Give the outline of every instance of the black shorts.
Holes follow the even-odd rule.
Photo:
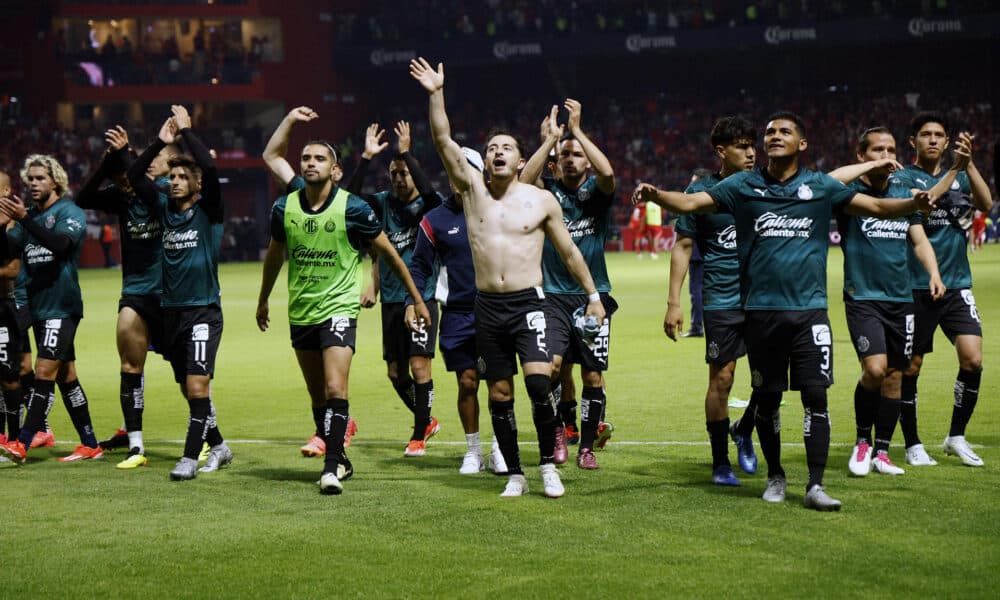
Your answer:
[[[29,305],[23,305],[16,308],[16,321],[21,333],[21,342],[20,352],[23,354],[32,354],[31,341],[31,336],[30,332],[32,325],[32,321]]]
[[[402,303],[381,303],[382,331],[383,361],[401,363],[408,362],[411,356],[422,356],[434,358],[438,323],[438,307],[436,301],[428,301],[426,305],[431,317],[431,323],[426,325],[422,331],[412,331],[407,327],[404,318],[406,306]]]
[[[745,340],[751,373],[752,388],[767,392],[779,392],[788,389],[788,375],[791,370],[791,389],[798,390],[808,387],[828,387],[833,384],[833,352],[831,328],[826,308],[803,311],[746,311]]]
[[[550,362],[546,325],[544,295],[539,287],[509,293],[478,292],[475,306],[477,357],[477,369],[481,379],[492,381],[508,378],[517,373],[516,356],[522,364],[529,362]]]
[[[213,377],[216,358],[223,330],[223,314],[220,306],[215,305],[191,307],[170,307],[164,309],[165,337],[167,355],[171,364],[176,382],[183,383],[188,375],[195,375]]]
[[[164,331],[164,310],[161,304],[161,298],[158,294],[151,295],[124,295],[120,298],[118,310],[119,312],[126,307],[130,308],[136,312],[145,323],[149,334],[149,349],[165,356]]]
[[[951,343],[959,335],[973,335],[982,337],[981,321],[971,289],[959,289],[957,290],[947,290],[942,298],[937,301],[932,300],[928,290],[914,290],[913,293],[916,322],[916,331],[914,345],[914,354],[921,355],[933,352],[933,341],[935,330],[939,325]]]
[[[0,303],[0,380],[7,381],[15,381],[19,378],[21,359],[21,350],[27,338],[27,328],[23,327],[19,319],[18,309],[13,299],[2,299]]]
[[[69,317],[34,321],[33,328],[35,343],[38,353],[38,358],[60,361],[64,363],[75,361],[75,350],[74,341],[79,322],[79,317]]]
[[[742,310],[709,310],[704,312],[703,320],[706,348],[706,363],[723,366],[747,354],[744,338],[745,315]]]
[[[881,301],[859,301],[844,297],[846,318],[852,342],[860,361],[869,356],[883,354],[887,356],[888,367],[901,370],[908,368],[913,354],[915,323],[913,303]]]
[[[476,351],[476,328],[474,311],[449,310],[445,307],[441,312],[440,318],[439,341],[441,352],[448,372],[459,372],[476,368],[476,360],[478,355]]]
[[[606,313],[605,319],[593,345],[589,346],[582,338],[574,326],[573,314],[580,306],[585,307],[588,303],[587,295],[548,294],[545,299],[545,312],[550,354],[561,356],[564,364],[580,364],[585,370],[602,372],[607,370],[609,365],[610,321],[619,304],[608,294],[602,293],[600,297]]]
[[[321,323],[312,325],[302,325],[290,324],[290,336],[293,348],[297,350],[316,351],[321,351],[329,347],[349,347],[354,353],[356,344],[357,320],[353,318],[335,316]]]

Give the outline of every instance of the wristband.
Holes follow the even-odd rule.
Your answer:
[[[600,297],[599,293],[595,292],[596,293],[589,294],[588,297],[588,301],[591,302],[598,302],[600,301]]]

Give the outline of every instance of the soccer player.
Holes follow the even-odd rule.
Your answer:
[[[857,440],[849,461],[849,472],[856,476],[866,476],[872,469],[881,474],[900,475],[905,471],[893,464],[887,453],[899,417],[902,372],[909,367],[914,342],[914,318],[907,250],[910,245],[927,274],[931,296],[936,300],[945,294],[933,249],[923,229],[921,214],[915,214],[891,219],[838,215],[838,226],[844,258],[844,297],[846,316],[851,339],[862,366],[862,373],[854,392]],[[835,170],[830,175],[857,191],[873,196],[888,198],[910,198],[913,192],[889,178],[900,166],[896,161],[896,144],[891,132],[886,127],[874,127],[862,132],[857,145],[858,164]],[[871,269],[872,264],[882,264],[878,271]]]
[[[361,262],[362,249],[370,244],[398,275],[406,289],[413,294],[416,290],[403,262],[384,233],[372,208],[360,198],[336,186],[332,180],[333,165],[337,164],[336,154],[328,143],[317,141],[307,143],[301,154],[301,175],[306,187],[281,197],[272,205],[271,240],[265,257],[256,317],[258,327],[265,332],[270,324],[268,299],[289,248],[288,288],[289,292],[288,312],[292,344],[311,399],[314,420],[323,437],[325,460],[319,483],[321,494],[340,494],[344,481],[353,474],[353,468],[345,453],[344,442],[349,422],[348,377],[355,346],[362,280]],[[414,320],[420,327],[429,324],[430,316],[421,300]]]
[[[438,306],[433,301],[437,276],[436,269],[424,283],[421,293],[431,317],[428,327],[408,330],[404,318],[406,292],[400,278],[381,261],[373,276],[377,273],[377,288],[381,297],[383,359],[387,366],[387,375],[395,391],[413,415],[413,432],[403,454],[408,457],[424,456],[428,439],[439,431],[439,423],[431,414],[434,392],[432,376],[432,365],[438,321]],[[401,121],[396,125],[397,153],[390,162],[389,171],[392,189],[371,194],[362,194],[361,189],[371,160],[389,145],[381,140],[384,133],[375,123],[367,129],[364,150],[359,164],[346,188],[350,192],[358,195],[372,206],[389,240],[405,264],[409,265],[416,242],[420,221],[427,212],[440,204],[441,199],[410,152],[410,128],[407,122]]]
[[[163,309],[161,305],[162,273],[161,267],[162,247],[162,226],[159,220],[136,196],[124,174],[132,160],[126,131],[120,125],[105,132],[105,138],[109,146],[95,172],[84,184],[77,195],[76,202],[81,208],[104,211],[117,217],[122,248],[122,289],[116,328],[116,341],[121,363],[120,384],[120,402],[125,424],[110,439],[100,442],[104,450],[125,446],[129,449],[127,457],[115,466],[120,469],[133,469],[147,464],[142,430],[144,406],[144,366],[150,346],[163,353]],[[167,147],[161,150],[146,173],[147,178],[154,181],[167,175],[167,157],[178,153],[178,148]],[[104,179],[113,179],[115,184],[101,188]]]
[[[520,176],[521,182],[536,183],[553,194],[560,206],[563,220],[593,279],[606,315],[595,338],[586,341],[574,325],[574,312],[588,303],[587,294],[566,266],[551,239],[545,239],[542,255],[543,290],[546,296],[545,308],[546,330],[552,362],[553,401],[560,403],[561,418],[565,418],[566,407],[562,405],[560,382],[563,364],[581,364],[582,389],[580,406],[581,424],[577,466],[594,471],[599,465],[593,452],[599,424],[604,416],[607,401],[604,374],[608,367],[611,317],[617,309],[617,303],[610,294],[611,288],[604,253],[611,206],[614,200],[615,180],[612,164],[581,128],[582,104],[575,99],[565,99],[564,106],[568,113],[566,137],[562,137],[564,127],[557,125],[557,107],[542,121],[542,144],[526,164]],[[566,429],[564,424],[556,428],[555,463],[560,464],[567,460]],[[540,180],[539,176],[550,152],[555,149],[557,163],[556,178]],[[613,428],[605,426],[607,442]]]
[[[768,481],[763,500],[783,503],[787,484],[780,460],[778,411],[783,391],[788,388],[789,367],[792,388],[800,391],[805,414],[803,430],[809,473],[803,505],[819,511],[840,510],[841,502],[829,496],[821,485],[829,451],[830,425],[827,407],[827,388],[833,383],[833,347],[827,308],[826,271],[830,217],[837,211],[881,217],[906,215],[931,204],[927,194],[904,200],[878,198],[855,192],[829,176],[799,167],[799,156],[808,147],[803,122],[795,113],[777,112],[768,119],[763,139],[769,160],[768,166],[732,175],[708,190],[691,194],[662,191],[647,183],[640,183],[632,200],[654,202],[679,213],[722,212],[734,214],[741,275],[741,299],[745,313],[745,336],[753,386],[758,395],[757,425],[763,453],[768,464]]]
[[[709,384],[705,399],[705,413],[712,454],[712,480],[716,485],[735,486],[741,484],[733,472],[728,454],[728,438],[730,431],[728,400],[733,383],[736,361],[746,353],[743,330],[745,321],[740,300],[739,270],[735,221],[732,214],[720,212],[714,214],[681,215],[675,226],[679,238],[671,253],[668,304],[663,323],[664,333],[675,342],[683,324],[679,292],[696,248],[704,260],[705,303],[704,326],[706,346],[705,360],[709,367]],[[710,133],[710,141],[714,151],[721,161],[721,170],[716,173],[709,172],[691,183],[684,192],[693,193],[708,190],[731,175],[752,170],[755,164],[755,144],[757,133],[752,124],[743,117],[727,116],[716,121]],[[736,433],[738,456],[741,468],[748,473],[756,473],[756,459],[748,430],[745,435]],[[747,407],[746,415],[754,415],[755,408]],[[753,418],[746,421],[752,428]]]
[[[19,257],[12,257],[0,264],[0,384],[2,391],[0,398],[0,443],[5,443],[18,437],[20,430],[20,419],[23,396],[19,378],[21,369],[21,352],[28,327],[22,326],[15,294],[15,282],[20,272],[21,261]],[[12,195],[10,176],[6,173],[0,170],[0,198],[6,198]],[[5,456],[0,455],[0,462],[9,462]],[[30,327],[30,317],[26,323]]]
[[[296,123],[307,123],[319,118],[319,114],[305,105],[293,109],[285,116],[272,135],[263,151],[263,158],[271,174],[286,191],[286,195],[306,188],[306,181],[296,173],[285,157],[292,129]],[[323,408],[323,411],[314,411],[315,432],[299,450],[304,457],[326,456],[326,446],[322,434],[324,427],[323,422],[315,419],[325,412],[325,396],[318,397],[313,402],[319,402],[318,408]],[[353,417],[349,417],[344,440],[344,448],[351,446],[353,435],[359,430]],[[335,186],[339,184],[343,177],[343,170],[338,160],[331,168],[330,178]],[[375,303],[374,292],[367,289],[361,294],[361,308],[371,308]],[[330,152],[337,158],[335,152],[331,147]]]
[[[659,205],[647,203],[645,210],[645,219],[644,234],[647,241],[650,258],[654,260],[658,259],[658,255],[659,243],[662,236],[662,225],[663,217],[661,208]],[[641,252],[637,255],[641,258]]]
[[[913,355],[910,367],[903,375],[900,423],[907,449],[907,463],[916,466],[937,464],[924,450],[917,431],[917,383],[925,354],[932,352],[934,331],[940,326],[957,351],[959,368],[954,387],[954,403],[949,433],[943,444],[944,453],[958,456],[964,465],[982,467],[983,461],[971,448],[965,438],[966,428],[976,406],[982,374],[982,327],[972,290],[972,277],[966,250],[966,232],[949,218],[949,210],[961,210],[963,206],[989,212],[993,204],[989,188],[972,159],[974,137],[962,131],[957,137],[954,160],[950,168],[944,168],[943,159],[949,144],[948,122],[944,116],[936,113],[920,113],[912,120],[910,143],[916,152],[916,161],[893,176],[903,185],[915,191],[929,191],[940,198],[936,209],[925,219],[924,228],[934,249],[947,291],[941,299],[935,299],[929,288],[928,276],[911,251],[909,264],[913,281],[916,325]]]
[[[223,230],[224,210],[216,166],[209,151],[191,130],[191,119],[184,106],[172,105],[172,116],[165,121],[154,141],[127,170],[128,180],[152,215],[163,226],[162,291],[164,314],[164,345],[182,394],[188,402],[190,414],[183,454],[170,474],[170,479],[178,481],[195,479],[198,472],[212,472],[232,462],[233,455],[218,428],[210,393],[210,385],[223,330],[223,318],[217,268]],[[153,160],[167,145],[184,141],[191,154],[170,157],[169,162],[169,198],[160,193],[145,175]],[[198,470],[198,455],[205,440],[211,449],[205,466]]]
[[[464,474],[475,474],[485,469],[480,439],[478,391],[479,377],[476,368],[476,334],[474,308],[476,294],[474,265],[468,238],[461,196],[455,192],[443,201],[442,205],[430,210],[421,221],[409,269],[417,289],[424,289],[426,281],[433,276],[435,265],[441,266],[438,278],[437,299],[441,302],[439,342],[446,369],[456,374],[458,386],[458,413],[466,436],[467,448],[459,473]],[[495,437],[489,461],[489,469],[497,474],[506,474],[507,469]],[[471,148],[463,147],[462,151],[469,163],[481,173],[484,167],[481,155]],[[407,323],[414,319],[413,298],[407,295],[405,316]]]
[[[54,401],[54,390],[57,384],[81,442],[72,453],[59,459],[64,462],[104,458],[94,435],[86,395],[76,375],[74,339],[79,321],[83,316],[83,303],[77,275],[77,266],[86,228],[85,214],[67,197],[68,179],[62,166],[51,156],[34,154],[26,159],[21,174],[30,191],[34,206],[31,213],[18,198],[0,198],[0,253],[7,253],[5,257],[20,256],[25,269],[30,311],[38,354],[35,366],[35,375],[26,418],[17,439],[9,441],[0,448],[19,463],[23,463],[34,436],[45,427],[45,419]],[[8,233],[6,226],[10,220],[18,222]]]
[[[462,197],[476,277],[477,296],[475,310],[479,375],[487,380],[492,424],[510,476],[501,497],[518,497],[527,493],[527,483],[521,468],[513,406],[513,376],[517,371],[515,357],[519,357],[525,374],[525,386],[531,400],[540,453],[540,472],[546,497],[561,497],[565,491],[554,463],[556,412],[549,400],[551,365],[548,349],[542,280],[541,259],[544,237],[550,237],[567,266],[587,293],[586,316],[602,323],[606,314],[585,262],[563,224],[560,206],[549,192],[518,182],[518,170],[523,167],[522,146],[516,138],[501,131],[487,135],[485,169],[489,182],[469,164],[451,134],[444,102],[444,66],[439,63],[435,71],[423,57],[410,61],[410,74],[429,93],[429,115],[434,142],[453,186]]]

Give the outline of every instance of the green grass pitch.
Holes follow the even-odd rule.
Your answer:
[[[566,496],[555,501],[542,497],[529,405],[519,387],[520,440],[531,494],[516,500],[500,499],[503,480],[489,474],[459,476],[464,440],[455,407],[455,381],[436,360],[436,414],[443,426],[423,459],[402,458],[411,420],[384,377],[377,311],[363,313],[351,378],[351,410],[361,429],[350,452],[357,473],[338,498],[318,494],[319,459],[302,459],[297,450],[313,429],[305,390],[288,341],[283,280],[272,297],[272,331],[260,334],[254,323],[260,264],[223,265],[221,272],[226,325],[212,390],[221,429],[236,454],[231,468],[182,484],[167,478],[180,452],[188,412],[165,362],[152,355],[147,366],[145,428],[150,467],[122,473],[113,467],[123,454],[108,454],[105,461],[62,464],[55,459],[69,452],[77,437],[59,400],[50,418],[60,445],[31,453],[25,466],[0,465],[1,529],[7,551],[0,553],[1,597],[500,597],[520,598],[599,597],[996,597],[1000,559],[1000,414],[995,356],[1000,355],[1000,247],[993,245],[971,256],[980,311],[985,325],[985,376],[969,435],[987,466],[972,470],[939,451],[950,416],[957,358],[941,334],[926,361],[920,388],[920,432],[938,467],[908,470],[902,477],[848,478],[846,466],[854,435],[852,393],[859,370],[843,317],[841,254],[832,249],[829,268],[836,383],[829,394],[834,437],[825,485],[845,505],[841,513],[819,514],[801,507],[806,475],[798,395],[785,395],[783,443],[790,490],[784,506],[760,501],[765,475],[741,475],[742,488],[713,487],[702,403],[707,381],[703,340],[668,341],[662,333],[669,256],[639,261],[630,253],[608,255],[615,294],[622,307],[613,324],[608,417],[617,429],[596,473],[561,466]],[[87,311],[76,340],[78,371],[100,439],[120,425],[118,359],[113,340],[120,272],[91,270],[81,273]],[[741,361],[733,395],[749,397],[749,372]],[[485,389],[481,389],[481,427],[489,440]],[[901,447],[890,453],[905,468]]]

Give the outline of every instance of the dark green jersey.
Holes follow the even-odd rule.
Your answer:
[[[967,253],[967,241],[965,231],[951,224],[945,208],[938,208],[931,211],[924,220],[925,231],[935,251],[942,280],[947,289],[967,289],[972,287],[972,278]],[[905,169],[896,173],[893,178],[899,184],[910,189],[929,190],[948,172],[943,168],[938,175],[932,175],[915,165],[908,165]],[[929,289],[929,276],[914,254],[911,247],[909,254],[909,267],[914,289]],[[958,174],[946,195],[962,195],[968,200],[971,196],[971,187],[967,174],[963,171]],[[946,201],[943,195],[937,202]]]
[[[433,207],[440,204],[440,198],[435,202],[427,203],[423,197],[418,197],[410,202],[403,202],[387,190],[373,194],[371,202],[372,207],[381,220],[382,228],[391,243],[406,265],[409,266],[416,243],[419,224],[424,214]],[[407,293],[403,283],[380,256],[379,261],[380,295],[382,303],[404,303]],[[433,299],[437,283],[437,266],[427,280],[423,295],[425,302]]]
[[[706,191],[715,201],[718,212],[731,213],[735,218],[740,272],[741,300],[745,310],[810,310],[827,308],[827,263],[830,223],[833,213],[851,200],[856,193],[826,174],[803,169],[782,183],[767,174],[766,167],[751,171],[732,175]]]
[[[162,244],[163,248],[163,276],[162,303],[164,307],[206,306],[220,303],[221,296],[218,275],[218,265],[223,229],[221,204],[207,211],[200,200],[183,211],[177,211],[173,201],[159,193],[159,206],[153,213],[163,224]]]
[[[558,180],[545,178],[545,188],[553,194],[561,206],[564,224],[587,264],[597,290],[604,293],[611,292],[604,251],[613,195],[605,194],[598,188],[596,176],[590,176],[575,190],[571,190]],[[586,293],[567,268],[555,247],[546,236],[542,256],[543,288],[546,293],[579,295]]]
[[[46,209],[39,211],[32,209],[26,218],[32,220],[37,225],[58,236],[66,236],[72,241],[66,256],[59,257],[41,243],[19,223],[9,230],[8,235],[14,246],[22,250],[22,268],[24,273],[30,311],[34,321],[75,317],[80,319],[83,315],[83,304],[78,278],[78,262],[86,230],[85,212],[67,197],[57,201]]]
[[[703,294],[704,310],[737,310],[741,308],[740,297],[739,262],[738,258],[735,219],[732,214],[719,212],[712,214],[693,214],[683,215],[678,219],[675,228],[679,236],[693,239],[704,261],[703,281]],[[708,190],[723,180],[720,174],[714,173],[690,184],[684,193],[694,193]]]
[[[13,297],[18,308],[28,305],[27,284],[27,277],[23,261],[22,263],[18,275],[15,280],[14,286]]]
[[[841,247],[844,257],[844,293],[854,300],[868,300],[898,302],[912,302],[912,288],[907,256],[909,247],[908,232],[910,225],[922,222],[919,213],[906,217],[883,219],[874,217],[856,216],[840,213],[838,217],[838,229],[841,235]],[[909,188],[890,182],[885,192],[874,190],[859,178],[848,186],[854,191],[877,197],[890,198],[909,198],[913,195]]]

